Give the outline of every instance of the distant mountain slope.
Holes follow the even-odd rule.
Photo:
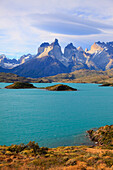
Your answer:
[[[9,69],[2,68],[0,65],[0,72],[5,72],[5,73],[9,72]]]
[[[89,62],[91,61],[97,69],[98,70],[107,70],[113,68],[113,42],[101,43],[100,41],[95,43],[91,46],[91,50],[87,51],[88,54],[91,54],[91,57],[89,58]]]
[[[40,58],[35,58],[19,66],[14,68],[13,70],[12,68],[12,72],[20,76],[29,77],[36,78],[40,77],[44,77],[52,75],[55,75],[61,73],[67,72],[67,68],[58,60],[55,58],[53,58],[49,56],[45,56],[44,58],[44,56]]]
[[[2,68],[11,69],[26,62],[33,58],[34,56],[35,55],[28,54],[26,55],[24,55],[19,58],[21,59],[16,60],[18,59],[10,59],[8,58],[4,55],[0,55],[0,65]]]

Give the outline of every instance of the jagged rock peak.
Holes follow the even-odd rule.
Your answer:
[[[53,46],[58,45],[59,47],[58,39],[54,39],[56,40],[52,43],[50,44]]]
[[[100,46],[100,44],[95,42],[91,47],[91,51],[99,50],[99,51],[104,49]]]
[[[86,53],[88,50],[88,48],[86,48],[85,51]]]
[[[102,42],[98,41],[98,42],[95,43],[97,44],[103,48],[106,47],[113,47],[113,41],[109,42],[104,43],[106,42]]]
[[[74,44],[72,43],[68,44],[65,48],[72,49],[76,49],[76,47],[72,45]]]
[[[78,47],[77,50],[80,51],[85,51],[81,48],[83,47]]]
[[[47,42],[45,42],[41,44],[40,47],[45,47],[49,46],[49,43]]]
[[[3,54],[1,54],[0,57],[0,59],[3,59],[7,57]]]
[[[38,49],[38,54],[40,54],[44,52],[45,48],[47,48],[50,44],[47,42],[43,42],[45,43],[42,43]]]

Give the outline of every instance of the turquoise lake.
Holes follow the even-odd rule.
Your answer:
[[[24,143],[28,143],[30,140],[38,142],[40,147],[41,146],[53,147],[62,146],[86,144],[90,144],[89,138],[85,136],[86,130],[93,128],[97,128],[101,126],[113,124],[113,87],[100,87],[96,84],[87,84],[65,83],[70,86],[78,89],[78,91],[66,92],[61,91],[61,92],[41,90],[37,89],[5,89],[3,88],[11,83],[0,83],[0,100],[0,145],[7,145]],[[44,84],[40,83],[34,83],[35,86],[39,87],[43,87],[55,84],[57,83]]]

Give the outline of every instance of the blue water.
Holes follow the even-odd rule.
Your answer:
[[[24,143],[28,143],[30,140],[38,142],[40,146],[55,147],[63,145],[63,146],[70,145],[77,145],[82,144],[89,142],[87,137],[84,134],[86,130],[97,127],[103,126],[107,124],[113,124],[113,87],[100,87],[96,84],[80,84],[70,83],[69,85],[78,89],[78,91],[70,92],[62,92],[50,91],[35,89],[0,89],[0,145],[6,145]],[[34,83],[34,85],[38,87],[42,87],[52,85],[57,83],[47,84],[42,84]],[[3,88],[10,83],[0,83],[0,88]]]

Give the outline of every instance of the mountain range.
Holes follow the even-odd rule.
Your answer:
[[[38,51],[36,55],[32,55],[30,54],[21,56],[19,60],[13,59],[9,59],[4,55],[0,55],[0,72],[14,73],[20,76],[36,78],[50,76],[56,75],[62,73],[69,73],[78,70],[84,69],[95,70],[99,71],[100,70],[104,71],[113,68],[113,42],[109,42],[105,43],[100,41],[96,42],[92,45],[90,50],[86,49],[84,50],[80,47],[76,48],[72,43],[68,44],[64,49],[64,53],[62,52],[61,47],[57,39],[56,38],[54,42],[50,44],[47,42],[42,43],[38,49]]]

